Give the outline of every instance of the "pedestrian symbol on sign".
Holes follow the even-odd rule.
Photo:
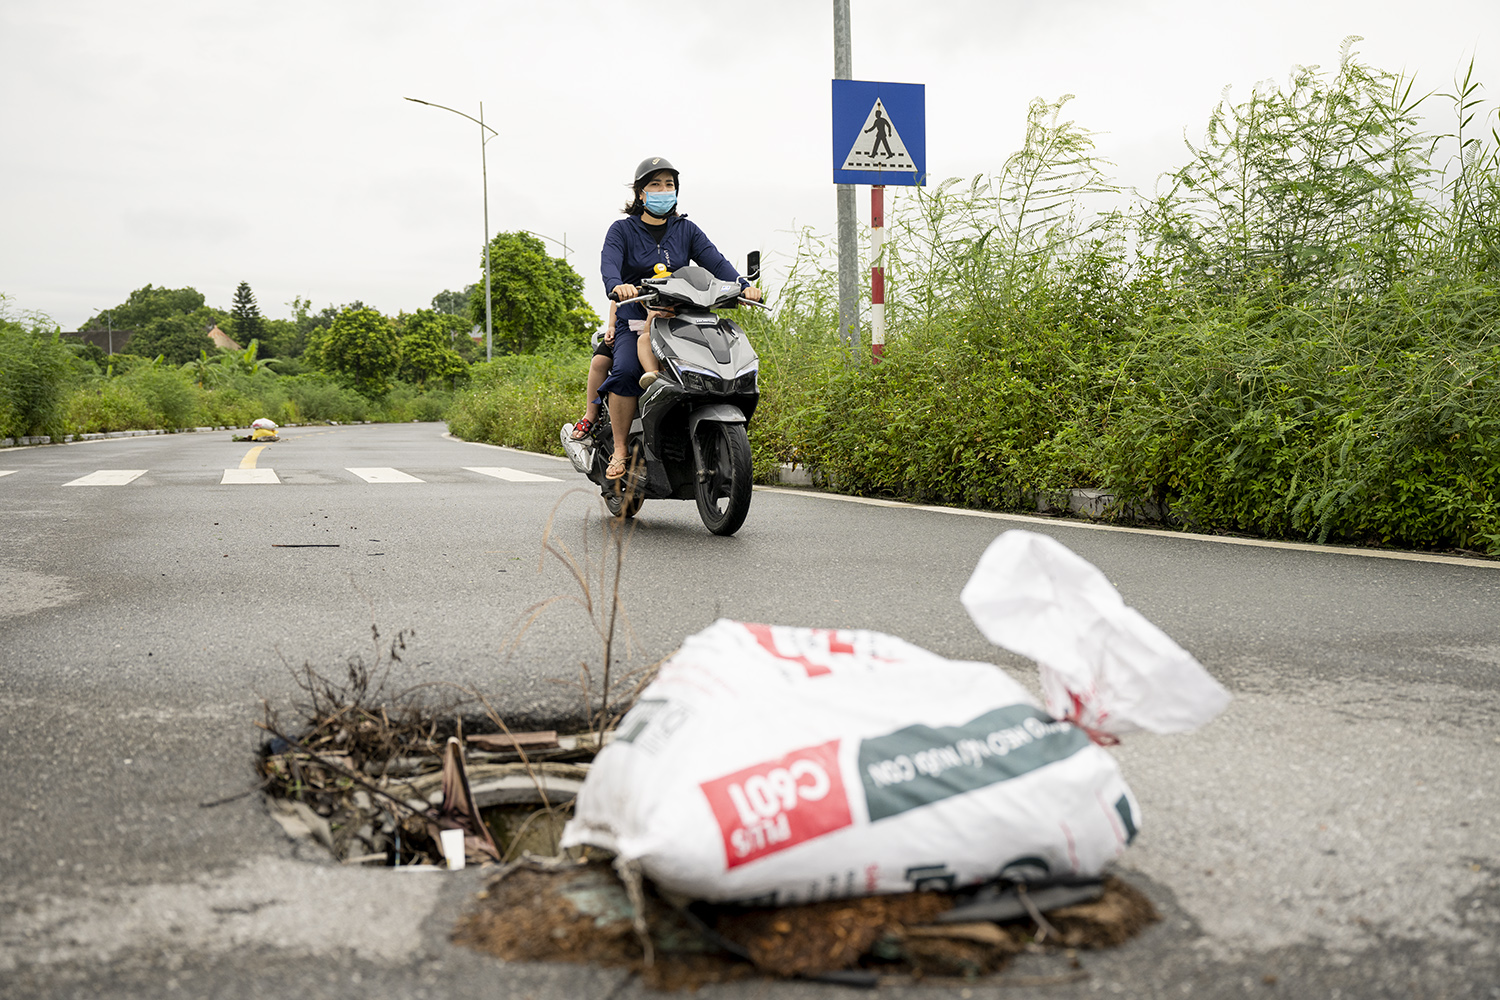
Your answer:
[[[896,128],[895,124],[889,117],[881,100],[877,97],[865,121],[864,127],[854,142],[840,170],[887,170],[909,172],[915,169],[912,159]]]

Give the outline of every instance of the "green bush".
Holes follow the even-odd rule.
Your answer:
[[[456,395],[446,417],[451,432],[459,437],[561,456],[558,430],[563,424],[577,419],[582,414],[590,355],[580,351],[556,354],[510,355],[472,366],[470,388]]]
[[[146,401],[156,417],[149,426],[176,429],[192,426],[198,397],[194,386],[187,374],[177,369],[163,366],[150,365],[138,367],[122,379],[137,396]]]
[[[121,379],[95,380],[80,387],[70,394],[67,400],[65,423],[68,433],[79,434],[153,428],[157,426],[157,414],[151,404]]]
[[[353,422],[368,419],[371,408],[369,400],[354,390],[345,388],[327,377],[316,374],[307,374],[280,379],[280,384],[291,408],[289,422]]]
[[[1034,102],[1023,148],[995,175],[894,192],[885,245],[888,343],[882,364],[870,365],[867,338],[849,355],[836,334],[836,277],[826,240],[806,233],[773,313],[740,316],[761,356],[761,403],[750,428],[758,478],[769,478],[781,462],[800,462],[842,491],[928,502],[1027,509],[1041,496],[1076,487],[1106,488],[1126,500],[1162,502],[1190,528],[1315,540],[1500,551],[1500,136],[1472,135],[1478,85],[1465,77],[1453,96],[1460,124],[1449,137],[1425,136],[1409,83],[1357,63],[1347,42],[1335,72],[1297,71],[1285,88],[1216,108],[1207,138],[1164,196],[1125,210],[1096,211],[1097,199],[1114,193],[1087,132],[1062,117],[1063,103]],[[449,426],[460,435],[556,453],[556,426],[577,414],[586,367],[582,359],[566,366],[494,367],[454,407]],[[1430,161],[1444,138],[1456,152],[1445,168]]]
[[[73,356],[61,342],[55,328],[39,317],[25,324],[9,320],[0,315],[0,438],[33,435],[47,435],[61,439],[65,422],[67,392],[77,376]]]

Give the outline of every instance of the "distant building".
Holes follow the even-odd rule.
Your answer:
[[[207,331],[207,335],[217,348],[232,350],[238,352],[244,349],[226,334],[215,324],[212,328]]]
[[[115,329],[111,331],[106,329],[59,333],[64,342],[72,342],[95,345],[106,354],[123,352],[134,330]]]
[[[113,329],[114,331],[95,329],[85,331],[61,332],[60,336],[66,342],[93,344],[107,354],[123,354],[134,330]],[[238,352],[244,349],[215,324],[205,332],[216,348],[226,349]]]

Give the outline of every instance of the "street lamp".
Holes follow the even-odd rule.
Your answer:
[[[564,232],[563,240],[559,241],[552,237],[534,231],[526,230],[521,231],[528,234],[554,243],[562,247],[564,252],[564,259],[566,263],[571,250],[567,242],[567,236]]]
[[[484,213],[485,283],[486,355],[487,362],[493,359],[491,305],[490,235],[488,221],[487,170],[485,146],[490,139],[498,136],[498,132],[484,123],[482,101],[479,105],[479,118],[475,118],[455,109],[407,96],[406,100],[452,112],[478,124],[481,128],[481,153]],[[492,134],[486,136],[486,131]]]

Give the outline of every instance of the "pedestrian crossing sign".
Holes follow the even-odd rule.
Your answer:
[[[909,185],[925,184],[925,85],[843,80],[833,80],[833,122],[834,182],[840,184]]]

